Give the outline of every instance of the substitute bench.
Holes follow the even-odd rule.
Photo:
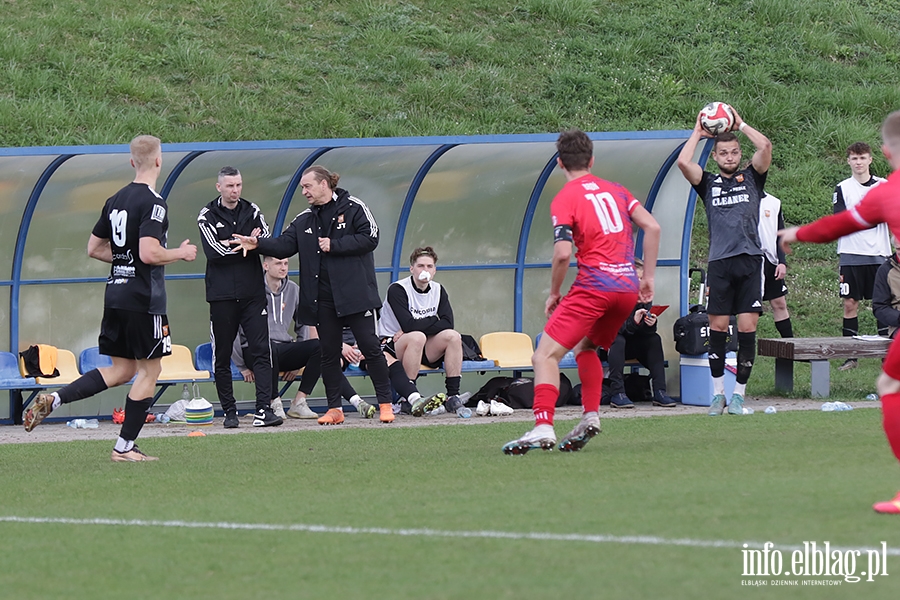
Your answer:
[[[762,339],[758,340],[758,355],[775,358],[775,389],[791,392],[793,388],[793,369],[794,361],[808,361],[811,365],[811,397],[828,397],[830,393],[830,359],[884,358],[891,343],[891,339],[871,336],[866,338],[848,337]]]

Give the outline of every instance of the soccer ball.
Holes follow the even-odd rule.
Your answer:
[[[735,119],[733,111],[729,105],[722,102],[711,102],[702,109],[700,116],[700,122],[702,127],[709,133],[714,136],[731,130]]]

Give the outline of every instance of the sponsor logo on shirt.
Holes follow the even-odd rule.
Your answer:
[[[738,195],[728,196],[721,198],[715,198],[711,201],[713,206],[728,206],[743,203],[750,203],[750,196],[747,194],[736,194]]]
[[[158,205],[154,205],[152,211],[151,216],[151,220],[153,220],[162,223],[165,218],[166,212],[165,206]]]
[[[114,253],[112,256],[113,261],[127,261],[127,264],[133,264],[133,257],[130,249],[128,249],[126,253],[122,254],[118,254]]]
[[[121,265],[114,265],[112,270],[112,274],[114,277],[125,278],[133,278],[135,275],[135,267],[131,266]]]

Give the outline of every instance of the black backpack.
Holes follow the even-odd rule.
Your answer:
[[[690,313],[676,320],[673,326],[673,332],[676,352],[687,355],[700,355],[708,352],[709,321],[706,308],[700,305],[695,305],[690,308]],[[736,352],[738,348],[737,329],[737,321],[735,316],[730,316],[728,337],[726,343],[726,352]]]
[[[515,409],[529,409],[533,407],[534,391],[534,378],[495,377],[491,379],[470,398],[467,405],[476,406],[479,400],[487,402],[493,399],[500,401]],[[560,394],[555,406],[563,406],[571,402],[572,391],[572,383],[564,373],[560,373]]]

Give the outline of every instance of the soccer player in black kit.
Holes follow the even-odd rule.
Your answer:
[[[709,343],[709,363],[715,391],[708,415],[720,415],[725,411],[724,378],[727,332],[731,315],[737,315],[738,344],[736,385],[728,406],[728,414],[742,414],[745,389],[755,359],[757,322],[762,311],[762,280],[763,256],[758,233],[760,200],[764,194],[764,185],[772,157],[772,146],[768,138],[745,122],[735,110],[732,131],[739,131],[748,137],[756,148],[748,166],[740,171],[741,148],[736,135],[730,131],[716,136],[712,156],[719,168],[718,175],[705,170],[692,160],[700,139],[711,136],[702,128],[699,113],[693,130],[678,156],[677,165],[705,204],[710,238],[708,280],[710,293],[708,311],[710,328]]]
[[[58,406],[92,396],[109,388],[125,384],[137,375],[125,402],[125,418],[111,457],[114,462],[138,462],[159,460],[143,453],[135,443],[151,406],[163,356],[171,354],[171,340],[166,313],[166,296],[163,266],[180,260],[194,261],[198,249],[186,239],[175,249],[166,248],[168,224],[166,201],[154,191],[162,163],[160,139],[145,135],[134,138],[130,145],[131,163],[136,172],[135,180],[108,199],[89,239],[88,252],[90,257],[112,264],[105,291],[104,310],[99,339],[99,353],[112,357],[112,366],[92,370],[70,384],[51,394],[40,394],[25,412],[23,420],[26,431],[30,431]]]

